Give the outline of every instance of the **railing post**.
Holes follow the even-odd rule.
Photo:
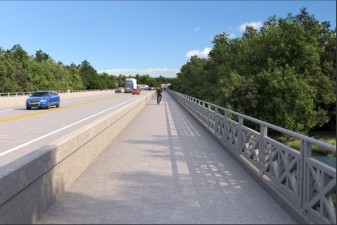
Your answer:
[[[306,162],[308,157],[311,157],[312,153],[312,148],[311,144],[306,141],[308,140],[303,140],[302,138],[301,142],[300,151],[300,177],[299,182],[300,182],[299,186],[300,196],[300,206],[303,211],[305,211],[305,203],[308,196],[307,189],[307,181],[308,183],[307,177],[307,173],[306,169],[307,167]]]
[[[238,144],[236,153],[239,155],[241,154],[241,152],[243,145],[243,133],[242,135],[243,129],[243,122],[244,120],[242,116],[238,116],[238,125],[237,136]]]
[[[260,132],[259,149],[259,159],[260,171],[260,175],[264,174],[263,173],[264,163],[265,159],[265,153],[264,138],[267,137],[268,133],[268,128],[265,126],[261,124],[260,125]]]
[[[226,109],[224,112],[224,127],[223,140],[226,144],[227,143],[228,131],[228,126],[227,128],[229,117],[228,112]]]
[[[214,130],[217,136],[219,133],[219,120],[218,111],[219,111],[217,106],[215,106],[214,115]]]

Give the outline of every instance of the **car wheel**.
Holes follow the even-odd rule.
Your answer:
[[[26,107],[27,110],[31,110],[31,107],[27,106]]]
[[[59,101],[56,105],[57,109],[58,108],[60,107],[60,103]]]

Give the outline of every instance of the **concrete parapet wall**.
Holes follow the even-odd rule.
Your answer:
[[[104,90],[100,91],[89,91],[77,92],[61,93],[59,94],[61,99],[62,104],[62,100],[66,100],[71,99],[85,97],[94,96],[98,96],[110,94],[114,94],[116,90]],[[7,108],[12,107],[21,106],[25,107],[25,103],[26,99],[30,96],[25,95],[27,96],[12,96],[0,97],[0,108]]]
[[[63,193],[111,142],[132,120],[146,105],[153,97],[155,93],[152,92],[145,95],[136,101],[126,105],[100,119],[81,129],[73,132],[54,142],[47,146],[44,146],[17,160],[1,168],[0,175],[0,224],[35,223],[44,212],[56,201],[57,197]]]

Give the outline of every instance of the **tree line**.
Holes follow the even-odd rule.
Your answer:
[[[142,75],[138,74],[135,76],[118,74],[120,75],[110,75],[104,72],[99,74],[94,67],[85,59],[81,64],[77,65],[73,63],[69,65],[65,65],[61,62],[56,62],[46,53],[41,50],[36,51],[35,55],[30,56],[18,43],[8,50],[5,50],[0,47],[0,93],[15,92],[27,92],[44,89],[51,89],[59,91],[72,90],[107,89],[116,89],[125,86],[125,79],[128,77],[135,77],[139,84],[146,84],[153,87],[158,86],[163,83],[171,83],[172,78],[166,78],[162,76],[156,77],[152,77],[147,74]]]
[[[336,129],[336,27],[333,31],[329,22],[319,22],[314,16],[309,14],[306,8],[302,8],[297,16],[290,14],[285,18],[270,17],[259,30],[248,26],[241,38],[230,38],[228,34],[222,33],[214,36],[213,45],[208,58],[191,57],[189,61],[181,67],[176,79],[172,83],[171,88],[177,91],[224,107],[277,125],[287,129],[306,134],[310,130],[320,127]]]

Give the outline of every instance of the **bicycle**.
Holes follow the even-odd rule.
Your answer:
[[[161,104],[160,103],[162,96],[161,95],[157,95],[157,104]]]

